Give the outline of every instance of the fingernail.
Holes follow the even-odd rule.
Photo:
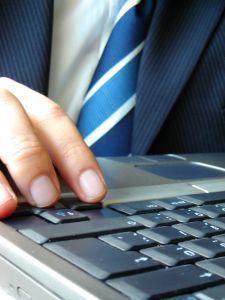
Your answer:
[[[80,186],[83,192],[89,200],[95,199],[101,196],[105,193],[105,186],[102,181],[98,175],[95,171],[90,169],[86,171],[81,174],[79,180]]]
[[[7,202],[13,199],[15,199],[15,195],[11,192],[9,190],[7,187],[1,184],[0,185],[0,205],[2,205]]]
[[[48,176],[43,175],[33,180],[31,186],[30,190],[33,202],[39,207],[45,207],[50,205],[54,203],[57,198],[58,194],[58,192],[57,190]]]

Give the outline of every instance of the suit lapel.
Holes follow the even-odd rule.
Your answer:
[[[224,0],[210,1],[191,1],[181,0],[177,1],[171,0],[166,1],[157,1],[151,24],[147,38],[140,68],[137,96],[137,102],[135,110],[132,151],[133,154],[145,154],[156,136],[174,104],[191,75],[204,49],[217,25],[224,10],[225,4]]]
[[[52,19],[53,5],[53,0],[32,0],[20,1],[16,0],[8,1],[4,1],[0,0],[0,76],[10,77],[42,93],[47,93],[50,57],[51,39]]]

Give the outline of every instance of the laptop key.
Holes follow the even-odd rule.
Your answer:
[[[202,194],[198,194],[187,196],[182,196],[182,199],[184,199],[193,203],[197,205],[209,204],[213,204],[225,202],[225,191],[221,191],[223,192],[206,193]]]
[[[225,234],[221,234],[223,235],[218,235],[211,237],[214,238],[224,243],[225,243]]]
[[[128,276],[122,278],[112,279],[107,281],[108,284],[122,293],[129,297],[133,299],[139,299],[143,300],[152,299],[160,299],[167,296],[167,297],[179,294],[191,292],[221,282],[221,278],[196,266],[192,265],[185,265],[172,268],[157,270],[158,271],[146,272],[141,274]]]
[[[178,224],[174,225],[174,227],[187,233],[195,237],[201,238],[214,235],[217,234],[223,233],[224,231],[225,230],[221,228],[217,226],[216,226],[204,221],[205,222],[196,221],[194,222]]]
[[[46,211],[46,208],[42,207],[43,208],[37,207],[32,207],[33,214],[35,215],[39,215],[43,212]],[[58,202],[53,206],[48,208],[48,210],[63,209],[66,207],[64,206],[63,205],[63,204],[59,202]]]
[[[187,242],[180,243],[181,246],[186,248],[197,253],[202,256],[207,258],[211,258],[225,255],[225,243],[222,242],[218,240],[209,238],[204,238],[202,239],[198,239],[190,241],[185,241]]]
[[[178,243],[178,242],[187,240],[191,238],[192,237],[188,234],[170,226],[171,227],[167,226],[163,227],[148,229],[139,230],[138,233],[143,235],[161,244]]]
[[[225,278],[225,257],[221,257],[219,258],[215,258],[201,261],[196,263],[196,264],[202,268],[206,269],[208,271],[218,275],[224,278]]]
[[[27,203],[19,203],[17,209],[16,207],[16,211],[10,216],[13,217],[21,217],[25,216],[38,215],[42,212],[46,210],[46,208],[44,208],[34,207]],[[51,210],[65,208],[61,203],[57,202],[53,207],[49,208]]]
[[[193,210],[204,214],[211,218],[213,218],[225,216],[225,206],[220,204],[215,204],[217,205],[205,205],[197,207],[192,208]]]
[[[99,239],[121,250],[127,251],[128,250],[136,250],[142,248],[151,247],[156,245],[157,243],[154,241],[146,237],[135,232],[124,232],[122,233],[100,236]]]
[[[32,209],[32,206],[26,203],[20,203],[17,207],[15,211],[11,216],[11,217],[15,217],[28,216],[34,215],[34,213]]]
[[[220,285],[206,289],[202,291],[197,292],[194,294],[197,298],[195,299],[204,300],[225,300],[225,284],[221,285]]]
[[[144,213],[158,212],[159,211],[164,210],[164,208],[155,203],[151,200],[146,200],[148,201],[137,201],[124,203],[118,204],[113,204],[109,206],[111,208],[119,212],[121,212],[127,215],[132,215]]]
[[[136,222],[125,217],[119,217],[117,218],[101,219],[79,222],[54,225],[48,224],[48,226],[37,227],[33,229],[27,228],[18,231],[38,244],[42,244],[51,241],[70,239],[80,238],[87,237],[96,236],[113,233],[128,231],[134,231],[143,227],[144,226]]]
[[[153,259],[158,261],[168,266],[176,266],[174,265],[193,263],[201,259],[201,256],[194,252],[186,249],[180,246],[174,245],[164,245],[166,246],[162,246],[151,248],[143,249],[139,252],[150,257]]]
[[[97,209],[102,207],[102,203],[87,203],[83,202],[78,199],[74,197],[70,197],[66,198],[60,199],[60,203],[61,203],[67,208],[68,208],[80,211],[84,210]]]
[[[122,214],[118,212],[108,208],[99,208],[101,209],[97,209],[85,210],[83,213],[90,219],[94,219],[111,218],[124,216]]]
[[[207,220],[207,222],[213,225],[223,228],[225,231],[225,217],[219,217],[221,218],[211,219]]]
[[[186,294],[184,295],[175,296],[173,297],[165,298],[165,300],[201,300],[192,294]]]
[[[35,228],[38,226],[45,226],[48,224],[44,220],[36,216],[30,215],[32,216],[15,217],[11,217],[7,219],[4,220],[4,223],[16,229],[17,230],[24,228]]]
[[[193,204],[185,200],[177,198],[170,198],[166,199],[162,199],[154,201],[154,203],[155,203],[166,209],[171,210],[177,209],[180,208],[185,208],[193,206]]]
[[[180,222],[188,222],[193,221],[202,220],[208,217],[202,213],[195,211],[191,209],[181,209],[177,210],[164,212],[161,213],[167,216],[171,217]]]
[[[159,226],[176,224],[177,222],[176,220],[171,217],[165,215],[161,213],[150,213],[152,214],[147,214],[137,215],[129,217],[129,218],[142,224],[147,227],[154,227]]]
[[[44,247],[60,256],[75,265],[92,275],[100,279],[104,280],[111,277],[122,276],[126,274],[143,271],[152,270],[161,267],[161,264],[139,253],[130,251],[129,252],[125,252],[110,246],[103,242],[97,239],[93,238],[87,238],[85,239],[68,241],[64,241],[46,244],[45,243]]]
[[[70,209],[68,209],[52,210],[47,209],[41,213],[40,216],[41,217],[52,223],[56,223],[54,224],[61,223],[76,222],[81,221],[88,220],[88,217],[83,214],[80,213],[80,212]]]

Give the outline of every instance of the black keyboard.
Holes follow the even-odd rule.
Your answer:
[[[104,208],[99,204],[85,204],[73,198],[63,199],[54,207],[46,209],[33,208],[26,204],[20,205],[12,217],[6,220],[5,223],[15,228],[18,232],[68,261],[131,299],[195,299],[225,299],[225,192],[185,196],[173,198],[114,204]]]

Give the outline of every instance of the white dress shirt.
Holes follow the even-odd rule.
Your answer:
[[[103,51],[111,32],[119,12],[126,0],[54,0],[53,30],[52,47],[50,72],[49,89],[49,97],[56,102],[60,104],[63,109],[67,112],[72,119],[76,122],[82,105],[83,100],[93,75]]]

